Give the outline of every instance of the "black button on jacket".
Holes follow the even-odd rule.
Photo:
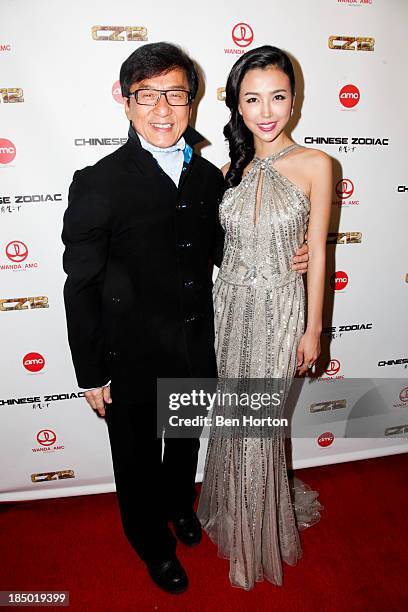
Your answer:
[[[161,377],[213,376],[217,373],[215,363],[212,294],[212,263],[220,264],[224,237],[218,221],[218,209],[224,187],[222,173],[211,163],[195,154],[181,176],[179,187],[163,172],[151,154],[142,148],[135,135],[123,146],[94,165],[75,172],[69,192],[68,207],[64,216],[63,241],[65,245],[64,266],[67,277],[64,290],[69,342],[79,386],[86,388],[101,386],[111,379],[114,386],[124,392],[143,382]],[[185,135],[186,141],[197,134],[189,127]]]

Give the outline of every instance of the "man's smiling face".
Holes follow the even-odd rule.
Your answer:
[[[165,148],[172,146],[178,141],[186,129],[191,115],[191,104],[184,106],[170,106],[163,94],[156,106],[147,106],[138,104],[133,96],[125,100],[125,111],[128,118],[132,123],[135,131],[151,144],[158,147]],[[189,92],[189,85],[186,73],[180,67],[170,71],[142,81],[133,83],[130,88],[130,93],[140,89],[172,90],[181,89]]]

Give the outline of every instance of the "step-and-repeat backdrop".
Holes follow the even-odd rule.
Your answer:
[[[206,80],[195,118],[196,127],[209,141],[201,153],[219,167],[228,160],[221,130],[229,117],[224,102],[224,87],[229,69],[240,55],[267,42],[289,51],[296,68],[298,87],[292,135],[299,144],[323,149],[333,158],[334,168],[331,227],[327,245],[328,261],[322,371],[304,384],[297,401],[292,423],[294,467],[303,467],[408,451],[407,315],[408,267],[406,244],[408,194],[406,101],[408,97],[406,73],[408,5],[404,0],[252,0],[197,3],[184,0],[136,4],[130,0],[81,2],[2,0],[0,10],[0,278],[1,383],[0,390],[0,501],[112,491],[114,486],[106,425],[88,406],[76,382],[68,348],[62,294],[63,283],[61,229],[72,172],[97,161],[125,142],[128,128],[118,82],[120,64],[140,44],[164,40],[180,44],[200,65]],[[203,442],[197,479],[201,478],[205,448]]]

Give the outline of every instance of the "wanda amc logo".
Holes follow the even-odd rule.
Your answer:
[[[317,438],[317,442],[319,446],[323,447],[327,447],[329,446],[333,443],[334,439],[334,434],[331,432],[324,432]]]
[[[340,362],[336,359],[332,359],[329,363],[325,370],[325,372],[328,376],[332,376],[336,375],[339,371],[341,366],[340,367]]]
[[[406,403],[408,402],[408,387],[404,387],[400,392],[399,394],[399,398],[401,402]]]
[[[10,163],[15,159],[16,155],[16,148],[12,141],[8,139],[4,138],[0,138],[0,164],[6,164]]]
[[[234,43],[238,46],[242,48],[247,47],[253,42],[254,37],[254,33],[252,28],[249,24],[243,23],[239,23],[234,26],[232,33],[232,38]]]
[[[53,445],[56,441],[56,435],[54,431],[47,429],[43,429],[37,433],[36,439],[39,444],[46,447]]]
[[[24,261],[28,256],[28,248],[23,242],[16,240],[11,242],[7,244],[5,251],[7,258],[15,263],[20,263]]]
[[[346,108],[351,108],[355,107],[358,103],[360,99],[360,91],[355,85],[349,84],[344,86],[343,86],[339,93],[339,99],[341,104]]]
[[[347,178],[343,178],[336,183],[335,189],[337,196],[342,199],[348,199],[353,195],[354,191],[354,184],[351,180]]]
[[[43,356],[36,352],[30,352],[24,356],[23,360],[23,364],[26,370],[35,373],[40,371],[44,368],[45,364],[45,360]]]
[[[117,80],[113,85],[111,90],[112,96],[116,102],[122,104],[124,103],[124,99],[122,96],[120,84],[119,80]]]
[[[336,291],[341,290],[343,290],[347,285],[349,281],[349,279],[347,273],[343,271],[337,271],[331,276],[330,281],[330,285],[332,289]]]

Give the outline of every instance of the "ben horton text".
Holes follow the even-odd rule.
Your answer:
[[[176,415],[169,416],[169,425],[173,427],[209,427],[213,426],[224,427],[246,426],[253,427],[265,426],[272,427],[288,427],[288,420],[284,418],[277,418],[269,415],[260,418],[250,414],[244,414],[245,410],[255,410],[280,407],[283,392],[267,393],[249,393],[223,392],[219,391],[211,393],[202,390],[198,391],[193,390],[188,393],[169,393],[169,410],[176,411],[182,408],[195,407],[214,412],[211,416],[196,415],[191,417],[180,417]],[[227,408],[237,415],[237,409],[244,409],[241,415],[227,418],[224,414],[215,414],[219,408]]]

